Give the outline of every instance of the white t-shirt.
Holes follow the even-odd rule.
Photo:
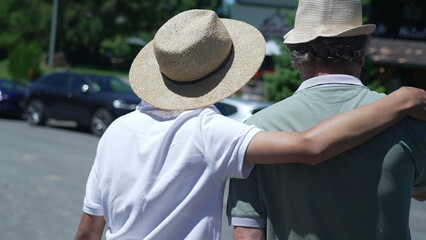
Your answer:
[[[220,239],[224,188],[226,180],[230,178],[246,178],[254,166],[243,161],[247,146],[259,129],[230,119],[220,115],[215,106],[182,112],[178,117],[166,120],[142,113],[138,110],[121,117],[112,123],[99,142],[97,155],[88,180],[83,211],[91,215],[103,215],[109,228],[106,234],[106,239]]]

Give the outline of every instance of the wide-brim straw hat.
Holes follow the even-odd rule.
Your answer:
[[[295,21],[295,25],[293,29],[288,32],[284,37],[284,44],[292,44],[305,43],[313,40],[318,37],[346,37],[371,34],[375,29],[375,25],[373,24],[362,25],[362,6],[360,0],[299,0]]]
[[[129,74],[129,82],[136,95],[150,104],[164,110],[186,110],[209,106],[233,94],[244,86],[254,75],[261,65],[265,56],[266,46],[264,37],[255,27],[240,21],[220,18],[211,10],[189,10],[176,15],[164,24],[158,31],[152,41],[142,48],[132,63]]]

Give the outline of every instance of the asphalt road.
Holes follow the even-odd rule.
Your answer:
[[[0,225],[1,239],[14,240],[30,239],[35,240],[61,240],[73,239],[76,230],[80,219],[86,180],[95,155],[96,148],[99,138],[87,133],[75,130],[74,128],[53,126],[45,127],[32,127],[22,120],[0,119]],[[413,202],[410,220],[413,240],[426,240],[426,203]],[[223,239],[232,239],[232,230],[224,221],[223,232]],[[62,122],[60,126],[64,126]]]
[[[72,239],[81,217],[82,202],[84,195],[85,182],[95,155],[95,149],[99,138],[86,133],[51,127],[30,127],[27,122],[7,119],[0,119],[0,185],[1,189],[0,200],[0,232],[2,232],[2,239],[18,240],[27,239],[41,240],[60,239]]]

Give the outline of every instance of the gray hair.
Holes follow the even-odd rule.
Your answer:
[[[335,62],[356,62],[361,57],[365,55],[367,47],[369,43],[369,35],[359,35],[361,36],[345,37],[319,37],[307,43],[293,44],[286,44],[288,50],[291,56],[293,65],[302,64],[313,62],[318,62],[327,64]]]

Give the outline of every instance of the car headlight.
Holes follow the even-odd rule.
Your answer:
[[[114,100],[113,103],[113,107],[119,109],[134,110],[136,108],[136,104],[130,104],[126,103],[122,100]]]
[[[5,100],[7,100],[9,96],[7,94],[3,93],[0,91],[0,101]]]

